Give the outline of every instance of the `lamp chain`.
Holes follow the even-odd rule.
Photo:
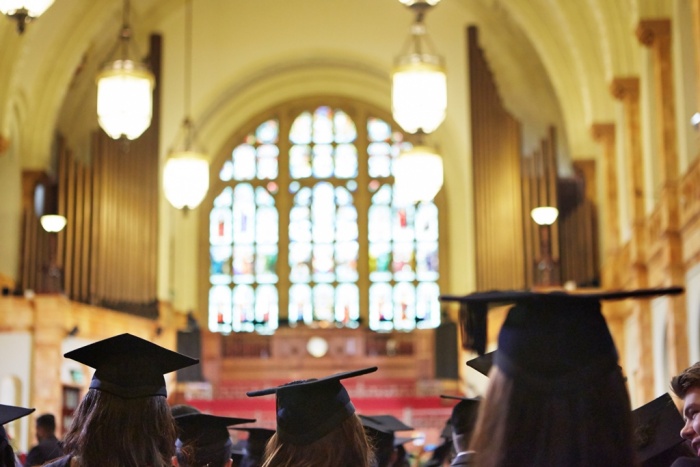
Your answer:
[[[192,15],[192,0],[187,0],[186,4],[185,21],[185,58],[184,95],[185,117],[184,125],[185,127],[185,149],[189,151],[193,142],[193,131],[191,119],[191,80],[192,40],[192,30],[193,26]]]
[[[128,60],[128,48],[129,42],[131,35],[131,29],[129,24],[130,4],[129,0],[124,0],[123,15],[123,20],[122,29],[120,33],[120,38],[121,60]]]

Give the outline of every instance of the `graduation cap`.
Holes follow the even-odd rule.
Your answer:
[[[440,395],[441,398],[458,400],[459,401],[453,408],[450,420],[453,432],[458,435],[472,432],[475,426],[481,401],[481,398],[471,398],[447,395]]]
[[[77,349],[67,353],[64,356],[96,369],[89,388],[104,391],[127,399],[154,396],[166,396],[167,394],[163,375],[197,363],[199,360],[177,353],[135,336],[125,333]]]
[[[637,455],[643,466],[648,467],[660,465],[668,465],[675,459],[681,456],[688,456],[692,454],[679,434],[684,425],[683,419],[669,394],[665,393],[661,396],[642,406],[632,412],[632,418],[634,426],[634,439]]]
[[[27,408],[0,404],[0,450],[4,449],[8,442],[6,433],[3,426],[5,424],[28,415],[35,411],[35,408]]]
[[[386,434],[393,434],[398,431],[409,431],[414,429],[407,425],[397,418],[392,415],[376,415],[368,416],[359,414],[363,427],[367,428]]]
[[[355,409],[346,390],[340,380],[358,376],[377,371],[377,366],[358,370],[341,373],[318,379],[295,381],[281,386],[246,393],[250,397],[276,394],[277,418],[277,435],[281,441],[296,445],[307,445],[322,438],[345,420],[355,413]]]
[[[175,421],[178,428],[178,439],[183,443],[195,443],[199,448],[211,445],[221,445],[230,442],[230,437],[228,427],[240,424],[254,422],[254,419],[247,419],[217,416],[213,415],[197,413],[192,413],[175,417]]]
[[[683,287],[669,287],[671,288],[645,289],[626,291],[613,291],[582,294],[578,293],[570,294],[562,291],[550,292],[546,293],[529,291],[501,291],[479,292],[463,296],[451,295],[441,295],[439,300],[457,302],[461,303],[460,314],[460,328],[463,345],[466,350],[474,350],[480,355],[484,354],[487,342],[487,314],[490,306],[501,306],[513,303],[542,309],[555,308],[564,313],[568,313],[567,306],[577,301],[597,303],[602,300],[620,300],[630,298],[649,298],[662,295],[683,293]]]
[[[676,459],[671,465],[670,467],[700,467],[700,458],[694,457],[682,457]]]
[[[488,376],[490,370],[493,365],[493,361],[494,357],[496,351],[491,351],[467,361],[467,365],[474,369],[485,376]]]

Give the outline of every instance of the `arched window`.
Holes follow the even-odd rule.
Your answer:
[[[308,325],[356,327],[364,320],[374,330],[406,330],[435,327],[440,323],[438,252],[438,207],[433,203],[422,203],[417,206],[398,206],[393,201],[393,161],[403,147],[410,147],[403,134],[370,109],[356,103],[324,104],[281,107],[271,117],[262,119],[236,144],[228,158],[221,163],[218,181],[214,183],[215,197],[211,206],[209,233],[209,330],[216,332],[256,331],[263,333],[273,332],[282,320],[292,326],[302,322]]]

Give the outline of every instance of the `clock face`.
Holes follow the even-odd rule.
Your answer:
[[[45,187],[43,183],[40,183],[36,185],[34,192],[34,206],[37,217],[40,217],[45,214],[45,203],[46,191]]]
[[[327,341],[323,338],[318,336],[314,336],[309,339],[307,343],[307,349],[308,353],[314,357],[319,358],[323,357],[327,354],[329,346]]]

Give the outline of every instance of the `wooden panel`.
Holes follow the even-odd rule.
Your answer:
[[[469,27],[468,33],[470,100],[471,106],[472,159],[474,182],[474,198],[476,247],[477,289],[482,290],[501,288],[522,288],[525,282],[525,270],[523,248],[521,174],[520,147],[521,143],[519,122],[507,112],[502,103],[484,53],[479,47],[476,27]]]

